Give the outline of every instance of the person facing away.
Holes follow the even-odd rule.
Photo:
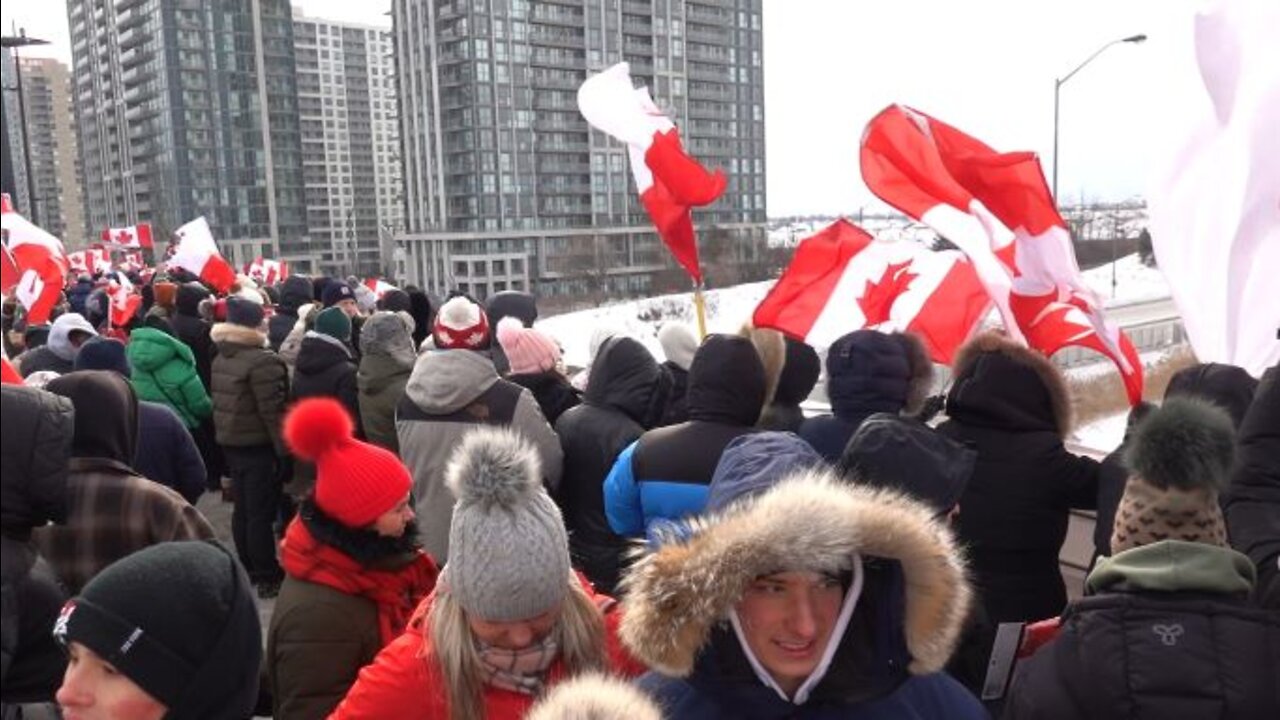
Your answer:
[[[66,649],[69,661],[56,697],[65,717],[110,720],[241,720],[252,716],[257,698],[262,650],[261,627],[249,580],[235,558],[217,542],[166,542],[131,554],[108,566],[67,603],[53,628],[53,635]]]
[[[529,439],[538,448],[544,480],[553,491],[561,477],[562,453],[558,438],[543,417],[532,394],[516,384],[500,379],[485,351],[489,336],[487,319],[481,307],[464,296],[454,296],[439,309],[433,333],[436,350],[426,352],[418,358],[395,414],[401,456],[414,478],[415,511],[422,532],[425,550],[440,563],[449,559],[449,531],[453,500],[444,481],[446,464],[451,453],[463,436],[478,425],[511,427]]]
[[[1265,371],[1252,403],[1241,422],[1237,436],[1237,461],[1233,469],[1227,501],[1223,505],[1232,546],[1251,557],[1258,571],[1257,596],[1262,605],[1274,611],[1280,611],[1280,364]]]
[[[298,319],[299,308],[313,301],[313,290],[310,280],[303,276],[291,276],[282,282],[280,292],[280,299],[276,306],[276,313],[268,320],[268,340],[272,350],[279,352],[282,343],[292,330]]]
[[[827,467],[785,471],[779,476],[760,466],[761,473],[748,478],[723,477],[732,485],[714,511],[684,535],[668,535],[629,568],[623,582],[626,600],[620,634],[627,649],[652,669],[639,684],[660,703],[668,720],[731,718],[766,720],[789,718],[986,718],[978,701],[942,670],[955,647],[971,599],[962,556],[951,534],[930,509],[898,493],[851,485]]]
[[[947,419],[937,431],[978,451],[974,473],[960,499],[961,512],[956,525],[959,538],[966,544],[980,599],[992,623],[1033,621],[1058,616],[1068,599],[1057,559],[1066,535],[1069,513],[1072,508],[1091,509],[1096,505],[1099,462],[1067,452],[1062,440],[1071,430],[1071,403],[1061,372],[1044,355],[1017,344],[997,332],[979,334],[960,349],[953,364],[953,381],[946,400]]]
[[[17,704],[50,703],[65,668],[65,658],[49,633],[67,595],[49,563],[41,557],[31,539],[32,529],[64,520],[67,512],[67,468],[74,432],[74,407],[69,399],[42,390],[4,383],[2,389],[2,431],[0,435],[0,569],[0,693],[0,711],[7,719]]]
[[[182,284],[177,289],[174,315],[169,319],[176,337],[189,347],[196,364],[197,373],[205,387],[206,391],[211,392],[212,364],[214,353],[214,346],[211,336],[212,325],[201,315],[200,304],[211,296],[209,290],[199,282],[190,281]]]
[[[874,330],[858,330],[836,339],[828,350],[826,358],[826,388],[833,414],[809,418],[802,423],[798,434],[812,445],[828,462],[837,463],[849,440],[865,418],[876,412],[914,413],[922,406],[932,384],[933,366],[921,341],[912,333],[886,333]]]
[[[93,325],[78,313],[64,313],[53,321],[46,343],[22,354],[15,359],[18,369],[24,377],[40,371],[52,371],[63,375],[74,370],[74,362],[80,348],[84,343],[99,335]]]
[[[1013,720],[1090,717],[1102,720],[1137,717],[1262,719],[1280,717],[1280,698],[1276,682],[1276,658],[1280,656],[1280,614],[1258,606],[1252,597],[1257,571],[1248,557],[1230,548],[1217,495],[1226,483],[1233,464],[1234,427],[1226,412],[1201,400],[1175,397],[1139,423],[1125,458],[1131,473],[1116,515],[1111,544],[1113,556],[1100,559],[1086,580],[1086,596],[1065,608],[1058,635],[1017,667],[1003,717]]]
[[[285,575],[268,630],[266,664],[275,720],[321,718],[333,710],[355,680],[359,670],[373,660],[379,650],[402,633],[414,608],[434,588],[439,570],[417,541],[410,498],[411,479],[407,470],[392,452],[354,439],[352,421],[342,404],[330,398],[312,398],[297,403],[286,418],[284,433],[292,451],[318,468],[314,492],[302,502],[279,547]]]
[[[740,336],[710,335],[698,349],[689,368],[688,421],[648,431],[620,453],[604,483],[605,514],[613,531],[624,538],[648,535],[654,526],[700,512],[705,504],[708,486],[724,448],[735,438],[754,431],[765,397],[765,371],[759,355],[751,341]]]
[[[295,403],[306,398],[327,397],[340,401],[355,424],[355,437],[365,438],[360,412],[357,383],[357,364],[348,345],[351,339],[351,320],[339,307],[332,307],[318,312],[312,329],[306,332],[301,343],[290,385],[290,402]],[[293,458],[291,477],[285,489],[295,501],[307,497],[315,480],[315,468],[311,463]]]
[[[126,350],[132,372],[131,381],[140,400],[166,404],[179,415],[185,427],[194,432],[212,416],[212,404],[207,391],[200,378],[194,354],[187,345],[169,333],[150,327],[139,327],[132,332]]]
[[[672,390],[670,395],[668,408],[660,426],[679,424],[688,420],[688,389],[691,366],[700,343],[692,328],[687,324],[679,322],[663,323],[658,332],[658,339],[665,358],[663,364],[672,378]]]
[[[395,410],[402,397],[417,358],[412,338],[415,322],[407,312],[378,311],[366,319],[360,340],[362,353],[357,373],[358,401],[361,420],[367,439],[373,443],[398,453],[399,447],[395,424]]]
[[[68,505],[65,523],[35,528],[32,536],[42,555],[49,561],[70,592],[77,592],[87,581],[112,562],[145,547],[169,541],[214,538],[214,531],[205,518],[175,491],[138,475],[130,465],[135,454],[138,428],[137,401],[131,386],[120,374],[108,371],[78,371],[55,379],[45,387],[48,391],[70,399],[76,410],[71,456],[68,466]]]
[[[764,408],[758,425],[762,430],[783,431],[798,433],[805,418],[800,406],[809,396],[815,387],[821,373],[821,361],[816,351],[806,343],[787,337],[785,341],[785,358],[773,398]]]
[[[407,630],[363,669],[350,692],[330,717],[336,720],[385,718],[471,720],[504,720],[522,717],[546,690],[581,672],[596,670],[634,676],[643,669],[622,650],[616,638],[618,606],[611,598],[598,594],[571,569],[567,535],[560,513],[543,486],[539,453],[523,434],[511,428],[481,427],[466,434],[450,458],[447,484],[457,497],[450,528],[452,554],[433,593],[418,607]]]
[[[537,329],[524,327],[516,317],[507,317],[500,321],[495,334],[507,360],[509,369],[506,379],[529,390],[533,395],[548,423],[554,425],[562,413],[581,403],[581,397],[561,371],[561,352],[554,339]]]
[[[607,594],[615,592],[628,546],[627,540],[613,532],[606,517],[604,505],[604,481],[619,453],[660,421],[666,409],[671,380],[668,372],[661,367],[646,348],[633,338],[617,336],[606,340],[597,353],[582,403],[562,414],[554,426],[564,452],[564,473],[555,499],[564,513],[574,563],[598,589]]]
[[[139,395],[137,448],[131,465],[140,475],[177,491],[193,506],[205,490],[207,477],[205,465],[193,437],[174,410],[162,403],[145,401]],[[124,344],[113,338],[98,337],[85,344],[76,358],[76,370],[106,370],[118,373],[133,385],[133,370]],[[203,391],[193,374],[194,385]]]
[[[218,350],[214,360],[212,393],[217,441],[223,450],[236,499],[232,517],[232,530],[238,556],[261,593],[269,597],[277,590],[282,574],[276,558],[273,527],[281,502],[281,469],[288,459],[280,429],[288,397],[288,377],[284,362],[268,349],[266,335],[260,328],[265,317],[261,304],[240,296],[227,298],[227,321],[215,325],[210,334]]]

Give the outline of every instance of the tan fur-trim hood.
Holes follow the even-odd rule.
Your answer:
[[[922,675],[942,669],[955,648],[972,600],[962,557],[949,530],[925,506],[898,493],[849,485],[828,469],[796,473],[761,496],[700,523],[688,540],[670,542],[640,558],[624,578],[624,613],[619,633],[625,645],[638,659],[666,675],[688,676],[713,627],[724,619],[756,577],[786,568],[832,569],[846,566],[852,553],[897,560],[901,564],[905,585],[905,639],[912,658],[910,672]]]
[[[786,359],[786,346],[783,334],[776,330],[765,328],[757,328],[747,321],[740,330],[739,335],[750,340],[756,349],[765,371],[765,397],[761,412],[772,404]]]
[[[211,327],[210,336],[211,340],[216,343],[228,342],[253,347],[266,347],[268,343],[266,334],[257,329],[231,323],[216,323]]]
[[[999,331],[987,331],[973,337],[960,349],[953,362],[952,371],[953,380],[964,377],[972,372],[974,365],[980,356],[986,353],[998,353],[1016,363],[1032,370],[1042,382],[1048,394],[1056,427],[1060,437],[1065,437],[1071,432],[1073,421],[1073,410],[1069,391],[1062,373],[1052,361],[1041,353],[1017,343]]]

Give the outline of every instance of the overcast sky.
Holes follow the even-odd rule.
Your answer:
[[[805,213],[856,213],[860,206],[876,207],[858,172],[857,147],[863,124],[888,103],[905,103],[969,132],[1000,150],[1036,150],[1044,158],[1046,175],[1050,174],[1054,81],[1107,41],[1138,33],[1151,36],[1143,45],[1120,45],[1109,50],[1062,88],[1059,186],[1066,203],[1078,198],[1119,199],[1143,195],[1149,170],[1167,153],[1171,138],[1202,105],[1195,93],[1196,72],[1191,47],[1191,21],[1195,0],[764,0],[768,207],[771,216]],[[54,44],[28,53],[70,59],[64,0],[2,3],[0,17],[6,34],[14,22]],[[294,3],[309,15],[389,26],[389,0],[301,0]]]

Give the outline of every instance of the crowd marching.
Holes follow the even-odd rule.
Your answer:
[[[915,335],[858,330],[835,341],[822,359],[812,347],[766,328],[701,339],[678,321],[661,326],[662,362],[635,336],[595,328],[588,368],[570,372],[556,340],[538,327],[534,297],[509,291],[480,302],[458,293],[441,302],[412,287],[375,294],[353,279],[293,276],[272,287],[242,277],[224,294],[177,270],[141,283],[145,305],[124,328],[112,325],[102,281],[83,274],[68,288],[48,325],[29,324],[11,302],[4,309],[4,342],[16,372],[3,385],[3,718],[422,718],[1063,718],[1280,718],[1280,370],[1258,381],[1235,366],[1202,363],[1177,373],[1162,404],[1135,406],[1123,446],[1100,462],[1066,449],[1073,413],[1062,373],[1042,355],[993,331],[976,335],[957,353],[940,396],[927,352]],[[1080,600],[1071,600],[1057,561],[1072,508],[1098,511],[1095,559]],[[222,546],[195,504],[207,491],[232,504],[233,549]],[[831,414],[807,417],[800,407],[824,374]],[[268,625],[260,626],[258,602],[275,598]],[[1013,648],[1001,648],[1008,627],[1019,628]]]

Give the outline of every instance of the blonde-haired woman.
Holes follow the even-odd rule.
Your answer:
[[[567,536],[560,513],[541,485],[538,452],[514,430],[483,427],[469,434],[453,455],[446,478],[458,501],[450,526],[450,557],[433,594],[417,609],[405,634],[388,646],[360,674],[358,680],[331,717],[343,720],[392,717],[450,720],[498,720],[522,717],[550,685],[585,671],[610,671],[629,676],[644,671],[622,648],[616,637],[618,617],[615,600],[595,593],[570,567]]]

